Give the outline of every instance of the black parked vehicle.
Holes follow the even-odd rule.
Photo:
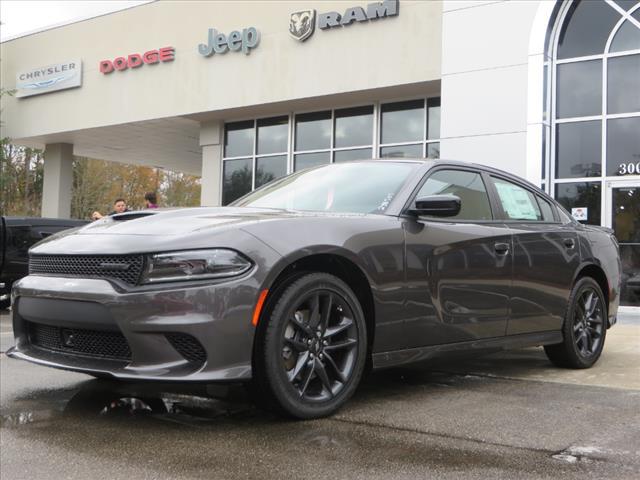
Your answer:
[[[0,309],[9,308],[11,287],[13,283],[28,274],[28,249],[39,241],[59,231],[84,225],[88,221],[61,219],[25,217],[6,217],[0,216]]]
[[[579,224],[551,198],[532,185],[508,173],[478,165],[443,161],[374,160],[340,163],[305,170],[273,182],[224,207],[125,213],[106,218],[68,234],[55,235],[30,250],[30,275],[15,284],[14,330],[17,344],[7,355],[48,366],[118,379],[208,382],[252,382],[260,394],[257,398],[291,416],[308,419],[333,413],[354,393],[367,362],[375,369],[420,361],[446,352],[479,351],[542,345],[554,365],[584,369],[594,364],[602,352],[607,330],[616,320],[620,294],[620,263],[617,243],[610,231]]]

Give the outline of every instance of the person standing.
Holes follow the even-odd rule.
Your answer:
[[[114,201],[113,210],[107,215],[109,216],[129,211],[126,202],[123,198],[119,198]],[[100,212],[94,211],[91,216],[92,220],[96,220],[100,219],[104,217]]]
[[[157,200],[157,196],[155,192],[147,192],[144,197],[147,210],[148,209],[153,209],[158,208]]]

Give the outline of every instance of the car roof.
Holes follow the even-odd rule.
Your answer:
[[[523,183],[534,188],[541,193],[545,193],[538,186],[519,176],[506,171],[489,166],[473,162],[454,160],[441,159],[423,158],[402,158],[400,159],[392,158],[386,159],[373,159],[370,161],[389,162],[396,162],[417,163],[424,164],[431,163],[435,166],[444,165],[451,166],[456,166],[479,169],[489,173],[491,173],[512,179],[517,182]]]

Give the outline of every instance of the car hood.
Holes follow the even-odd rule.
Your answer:
[[[274,209],[259,209],[223,207],[198,208],[157,210],[149,210],[127,213],[104,218],[76,231],[80,235],[159,235],[163,236],[172,235],[179,235],[206,230],[219,230],[238,226],[242,224],[299,216],[306,214]]]
[[[298,212],[274,209],[237,207],[204,207],[196,208],[129,212],[101,219],[86,226],[53,235],[35,245],[30,251],[36,254],[103,253],[107,254],[145,252],[192,248],[207,248],[215,245],[235,248],[238,241],[246,236],[259,237],[264,243],[263,227],[270,227],[266,230],[281,238],[290,221],[299,224],[301,230],[308,231],[311,225],[321,221],[331,222],[330,230],[335,226],[337,219],[339,224],[352,225],[355,218],[381,219],[381,215],[327,213],[321,212]]]

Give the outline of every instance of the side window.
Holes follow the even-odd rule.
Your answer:
[[[510,182],[499,178],[491,177],[495,187],[503,209],[508,219],[516,220],[535,221],[541,221],[543,217],[535,198],[534,194],[516,184]]]
[[[573,221],[571,216],[562,208],[557,208],[558,213],[562,224],[569,224]]]
[[[492,220],[492,214],[488,196],[481,174],[467,171],[455,170],[440,170],[430,175],[417,194],[416,198],[434,195],[444,195],[448,194],[458,196],[461,200],[461,208],[460,213],[456,216],[447,218],[462,220]]]
[[[545,222],[555,222],[552,205],[546,200],[540,196],[536,196],[540,209],[541,209],[542,217]]]

